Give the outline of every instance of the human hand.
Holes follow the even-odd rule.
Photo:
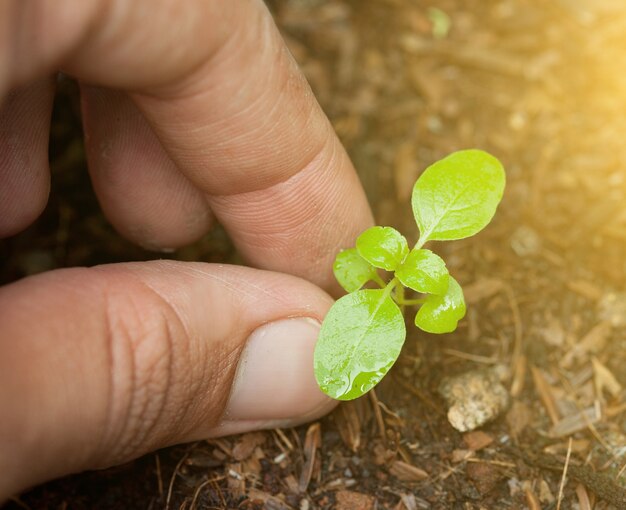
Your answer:
[[[45,206],[49,185],[47,145],[54,81],[51,76],[58,68],[78,78],[81,88],[88,160],[94,187],[107,216],[120,232],[147,247],[166,249],[184,245],[203,235],[217,218],[228,231],[241,254],[256,268],[166,261],[57,270],[0,288],[0,500],[33,484],[68,473],[113,465],[166,445],[255,429],[292,425],[319,417],[334,405],[318,389],[312,373],[312,353],[321,320],[333,301],[323,289],[333,292],[331,266],[336,249],[352,244],[357,234],[372,223],[368,204],[347,156],[289,54],[261,0],[139,0],[131,3],[123,0],[5,0],[0,7],[0,153],[0,237],[12,235],[31,223]]]

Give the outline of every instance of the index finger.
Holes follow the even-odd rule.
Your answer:
[[[137,3],[127,3],[122,12],[110,17],[106,28],[96,29],[67,64],[75,74],[103,85],[111,85],[112,75],[126,79],[120,86],[136,90],[131,96],[148,119],[166,150],[182,172],[205,193],[214,213],[230,234],[241,254],[254,265],[301,276],[326,288],[332,288],[331,263],[338,249],[353,244],[357,235],[373,222],[364,192],[346,153],[281,38],[265,5],[259,0],[224,2],[216,0],[206,2],[161,0],[151,3],[154,9],[176,9],[171,16],[152,16],[149,24],[138,23]],[[182,40],[174,40],[179,31],[171,27],[185,19]],[[133,44],[151,45],[155,41],[158,48],[135,50]]]

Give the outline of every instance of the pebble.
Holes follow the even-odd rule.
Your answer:
[[[461,432],[471,431],[498,417],[507,407],[509,402],[509,395],[507,390],[501,383],[501,372],[497,369],[473,370],[459,375],[446,378],[441,383],[439,391],[448,404],[449,408],[447,415],[449,421],[454,428]]]

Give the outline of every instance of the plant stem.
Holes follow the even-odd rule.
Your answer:
[[[397,289],[394,297],[396,302],[400,307],[402,313],[404,316],[404,289],[405,291],[404,286],[400,284]]]
[[[425,237],[423,241],[422,239],[424,238],[421,236],[420,237],[414,246],[414,248],[412,249],[416,250],[421,249],[426,242],[427,240]]]
[[[383,290],[384,290],[384,296],[389,296],[393,290],[399,282],[398,278],[395,277],[387,283]]]
[[[415,299],[402,299],[399,295],[396,299],[397,304],[403,306],[411,306],[424,304],[427,300],[425,298]]]
[[[377,274],[371,279],[383,289],[387,286],[386,282]]]

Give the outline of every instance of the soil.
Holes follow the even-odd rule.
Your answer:
[[[268,431],[164,449],[123,466],[54,481],[13,499],[3,509],[214,509],[526,509],[626,509],[626,167],[626,8],[621,0],[552,0],[273,0],[270,5],[290,47],[358,169],[379,223],[396,227],[411,238],[417,234],[408,203],[413,182],[424,167],[455,149],[478,146],[499,156],[507,170],[507,193],[493,223],[474,239],[435,245],[467,292],[468,314],[456,332],[439,338],[410,328],[405,350],[390,375],[370,395],[343,405],[322,421],[295,429]],[[53,188],[49,206],[38,223],[19,236],[0,242],[1,283],[57,267],[158,258],[121,239],[102,217],[86,176],[75,85],[63,78],[54,117],[51,148]],[[468,372],[497,374],[510,400],[492,421],[473,432],[458,433],[447,420],[448,404],[438,392],[444,379]],[[227,236],[219,229],[201,241],[172,255],[181,260],[237,261]]]

